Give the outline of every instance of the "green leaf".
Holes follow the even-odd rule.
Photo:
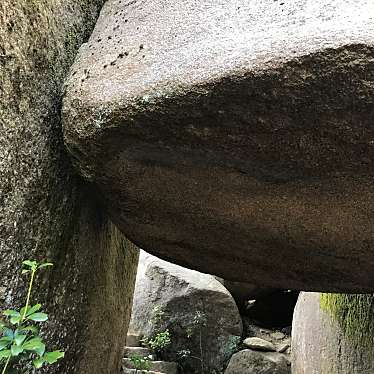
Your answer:
[[[33,360],[33,363],[34,367],[38,369],[41,368],[45,361],[41,356],[40,358]]]
[[[28,310],[26,314],[28,316],[40,310],[42,306],[41,304],[36,304],[29,309]]]
[[[10,328],[9,328],[5,328],[3,334],[4,332],[4,336],[11,338],[13,341],[14,335],[13,329],[12,331]]]
[[[2,350],[12,343],[12,339],[8,337],[4,337],[0,339],[0,351]]]
[[[22,346],[12,345],[11,348],[11,355],[13,356],[17,356],[24,351],[23,347]]]
[[[2,350],[4,351],[0,351],[0,360],[7,358],[11,356],[11,350]]]
[[[20,326],[18,329],[20,333],[29,332],[33,333],[34,335],[38,333],[38,329],[34,326],[31,325],[27,326]]]
[[[32,268],[37,266],[39,264],[36,261],[26,260],[21,263],[24,265]]]
[[[10,318],[10,323],[14,325],[15,325],[19,323],[21,319],[21,316],[14,316]]]
[[[21,321],[21,316],[19,312],[15,310],[5,310],[3,313],[4,316],[10,317],[10,323],[14,325],[15,324],[19,323],[20,319]]]
[[[26,316],[28,316],[40,310],[42,306],[41,304],[35,304],[34,306],[30,307],[28,307],[26,314]],[[20,310],[20,314],[23,315],[25,310],[25,307],[24,307]]]
[[[3,315],[10,317],[16,316],[20,316],[20,313],[18,311],[14,310],[7,309],[9,310],[5,310],[3,313]]]
[[[22,271],[23,273],[23,270],[32,271],[36,271],[36,270],[38,267],[38,263],[35,261],[25,260],[27,261],[23,261],[22,263],[25,268],[22,269]]]
[[[37,347],[41,345],[39,344],[43,344],[43,343],[40,337],[34,337],[24,343],[23,346],[25,350],[34,350],[36,346]]]
[[[39,356],[43,356],[43,355],[45,351],[46,347],[44,343],[42,343],[40,347],[39,347],[34,350]]]
[[[50,364],[52,364],[56,362],[60,359],[64,357],[65,353],[59,350],[51,352],[49,352],[45,353],[43,357],[45,361],[49,363]]]
[[[9,341],[10,342],[14,339],[12,337],[8,336],[4,336],[0,338],[0,342],[5,341]]]
[[[48,315],[45,313],[35,313],[28,316],[27,319],[37,322],[43,322],[48,320]]]
[[[35,337],[37,338],[33,338],[25,342],[22,346],[24,350],[34,351],[35,352],[39,354],[39,356],[42,356],[44,354],[45,350],[45,346],[40,337]]]
[[[38,266],[39,269],[47,267],[53,266],[53,263],[47,262],[46,263],[42,263],[42,264]]]
[[[29,271],[31,270],[23,269],[21,273],[24,274],[31,272]]]
[[[16,334],[14,340],[17,346],[19,346],[23,343],[27,336],[27,335],[20,334]]]

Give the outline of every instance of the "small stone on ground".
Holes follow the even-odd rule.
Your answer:
[[[250,348],[254,350],[264,351],[268,351],[268,352],[272,351],[276,351],[276,349],[274,345],[270,342],[260,338],[256,337],[249,337],[251,338],[246,338],[243,342],[243,344]]]

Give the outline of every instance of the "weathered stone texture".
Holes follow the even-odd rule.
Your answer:
[[[204,274],[172,264],[141,251],[136,283],[132,313],[129,331],[135,333],[149,337],[156,333],[169,329],[171,337],[171,344],[165,351],[162,358],[172,362],[181,358],[178,352],[185,350],[190,350],[190,354],[182,361],[185,373],[201,373],[201,362],[196,357],[203,359],[204,372],[209,373],[214,371],[221,372],[240,340],[242,332],[242,323],[238,309],[232,297],[222,284],[209,274]],[[164,313],[157,323],[151,321],[155,318],[155,306]]]
[[[373,328],[374,322],[373,295],[335,295],[347,299],[346,305],[341,305],[343,319],[339,319],[335,311],[324,307],[324,302],[319,293],[301,293],[295,309],[292,332],[292,374],[372,374],[374,370]],[[348,331],[344,326],[348,320],[351,325]],[[369,301],[365,303],[365,297]]]
[[[282,354],[271,352],[260,352],[247,349],[239,352],[233,355],[224,374],[290,374],[291,372],[286,359]]]
[[[90,41],[82,48],[69,79],[64,107],[64,132],[66,143],[82,175],[99,186],[113,221],[138,245],[158,256],[229,280],[246,282],[272,288],[349,292],[369,292],[374,290],[373,226],[374,102],[374,3],[369,0],[296,0],[292,1],[254,0],[211,0],[119,1],[111,0],[106,3]]]
[[[104,0],[1,0],[0,5],[0,262],[0,287],[5,298],[5,306],[19,304],[24,297],[23,282],[19,278],[20,261],[27,259],[48,259],[55,263],[55,267],[45,272],[34,295],[35,300],[44,302],[51,318],[48,327],[48,340],[55,346],[66,350],[66,360],[44,372],[59,373],[113,373],[120,363],[120,351],[125,335],[132,294],[137,253],[108,219],[96,200],[95,192],[90,186],[84,185],[74,173],[64,152],[59,114],[63,81],[81,43],[89,36]],[[107,340],[96,343],[97,336],[107,336]],[[114,327],[117,334],[105,334]]]

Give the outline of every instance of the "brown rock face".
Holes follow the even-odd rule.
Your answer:
[[[55,365],[43,369],[43,373],[64,374],[112,374],[118,372],[130,313],[137,261],[137,252],[112,223],[98,202],[94,189],[78,178],[70,164],[62,142],[61,123],[59,115],[63,81],[79,47],[91,32],[103,1],[99,0],[0,0],[0,309],[20,306],[25,297],[25,277],[20,275],[20,264],[25,259],[48,260],[54,262],[54,267],[39,278],[32,296],[33,303],[41,302],[50,317],[43,330],[50,349],[60,348],[66,352],[65,358]],[[105,341],[99,338],[106,335]]]
[[[168,260],[231,280],[259,284],[272,288],[358,292],[374,291],[373,213],[374,111],[374,8],[368,1],[295,1],[282,3],[270,1],[236,1],[235,6],[227,0],[193,1],[167,1],[129,2],[107,1],[91,39],[82,49],[68,81],[63,111],[65,141],[81,174],[99,187],[111,217],[121,230],[144,249]]]

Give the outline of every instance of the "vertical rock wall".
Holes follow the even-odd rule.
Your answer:
[[[308,293],[301,293],[295,309],[292,332],[292,374],[372,374],[374,370],[374,336],[373,332],[374,322],[374,300],[372,295],[347,295]]]
[[[33,296],[35,300],[44,302],[50,318],[46,335],[53,348],[66,349],[66,359],[58,366],[51,367],[45,373],[115,373],[119,365],[122,346],[125,338],[131,305],[138,252],[116,229],[101,208],[92,186],[84,185],[74,173],[63,148],[59,113],[64,79],[79,47],[89,36],[104,0],[1,0],[0,5],[0,291],[0,308],[18,304],[23,300],[25,279],[19,279],[20,261],[27,259],[47,259],[55,263],[54,269],[43,272]]]

